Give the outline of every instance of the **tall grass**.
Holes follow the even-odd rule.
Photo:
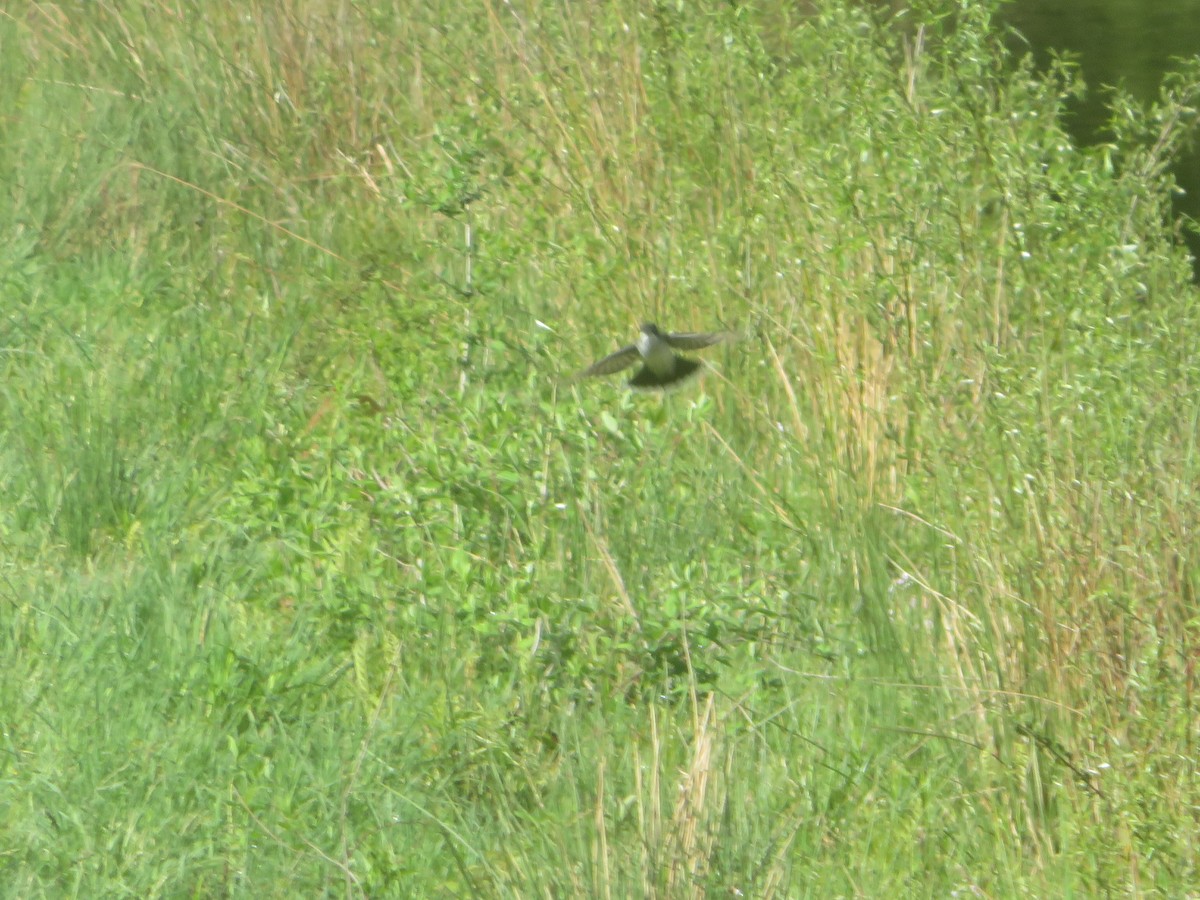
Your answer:
[[[1088,153],[1072,146],[1058,119],[1077,83],[1066,66],[1043,75],[1005,54],[986,7],[924,3],[909,11],[600,4],[359,6],[309,1],[286,4],[27,7],[0,17],[4,263],[0,364],[0,590],[3,594],[3,882],[13,895],[665,896],[1178,894],[1194,881],[1196,424],[1195,291],[1172,227],[1163,163],[1193,133],[1198,73],[1178,77],[1151,110],[1117,101],[1114,144]],[[701,385],[658,399],[566,376],[627,339],[643,318],[676,328],[736,328]]]

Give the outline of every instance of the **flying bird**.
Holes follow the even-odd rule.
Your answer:
[[[641,324],[636,342],[620,349],[602,359],[578,374],[577,378],[607,375],[623,370],[641,361],[643,366],[628,381],[629,387],[643,389],[664,389],[678,384],[697,373],[703,364],[698,360],[679,355],[675,350],[699,350],[728,339],[731,335],[727,332],[695,333],[664,333],[653,323]]]

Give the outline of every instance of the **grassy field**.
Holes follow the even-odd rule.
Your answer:
[[[179,3],[21,4],[0,11],[0,653],[0,894],[7,897],[859,897],[1196,896],[1198,772],[1200,299],[1169,215],[1167,164],[1195,129],[1200,64],[1170,84],[1153,109],[1115,98],[1112,143],[1085,151],[1071,145],[1060,116],[1077,85],[1067,67],[1041,76],[1005,53],[984,5],[929,1],[902,15],[825,4],[803,15],[784,4],[593,3],[361,4],[329,1]],[[630,339],[646,318],[676,330],[737,329],[702,382],[664,396],[629,393],[619,378],[573,383],[570,374]]]

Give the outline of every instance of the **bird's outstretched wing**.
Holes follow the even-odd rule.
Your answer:
[[[669,345],[677,349],[684,350],[699,350],[733,337],[730,332],[721,331],[708,333],[673,333],[662,335]]]
[[[577,379],[611,374],[629,367],[639,360],[640,354],[636,345],[628,345],[607,356],[579,373],[575,376]]]

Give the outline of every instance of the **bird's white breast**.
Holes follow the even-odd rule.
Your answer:
[[[674,367],[674,353],[669,344],[656,336],[644,332],[638,335],[637,347],[647,366],[655,372],[668,372]]]

